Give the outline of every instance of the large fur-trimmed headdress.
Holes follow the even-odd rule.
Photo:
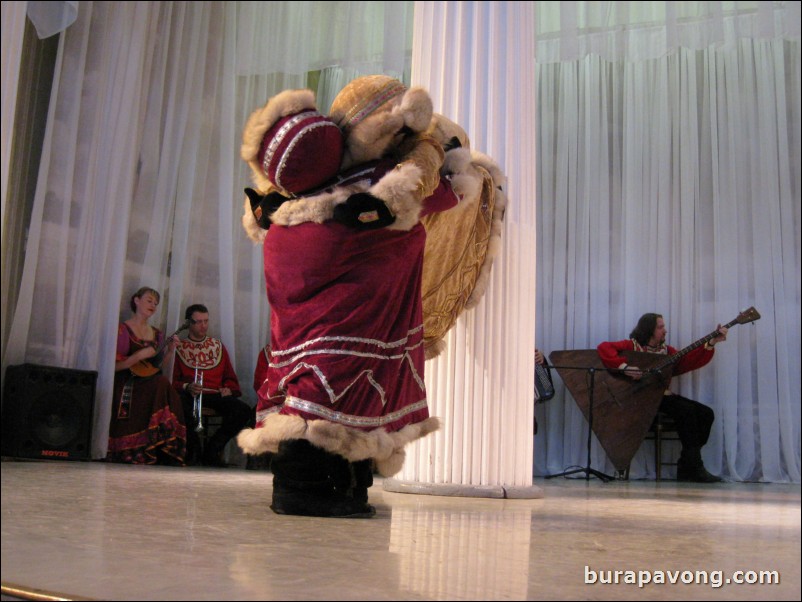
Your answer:
[[[339,172],[343,153],[343,135],[338,126],[330,119],[317,111],[313,91],[302,89],[284,91],[269,100],[265,106],[253,112],[244,128],[241,156],[251,168],[253,182],[260,192],[265,193],[272,189],[278,190],[287,196],[293,196],[322,185]]]
[[[388,152],[400,146],[404,138],[423,132],[429,127],[433,112],[431,97],[423,88],[415,87],[408,89],[399,81],[386,75],[372,75],[357,78],[349,83],[338,93],[331,106],[330,116],[341,129],[345,137],[345,152],[342,164],[343,169],[386,156]]]

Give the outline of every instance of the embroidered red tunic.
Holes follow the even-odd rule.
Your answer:
[[[176,357],[173,370],[173,386],[180,392],[185,384],[194,382],[196,368],[203,371],[203,383],[204,389],[218,391],[223,387],[230,388],[234,397],[241,397],[241,392],[237,377],[225,347],[219,339],[207,336],[201,341],[194,341],[190,339],[182,339],[176,350]]]

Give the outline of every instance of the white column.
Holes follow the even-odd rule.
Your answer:
[[[463,126],[471,139],[471,147],[494,158],[507,176],[508,205],[504,221],[501,252],[493,265],[490,283],[480,305],[462,315],[447,337],[447,350],[426,365],[426,382],[431,415],[442,418],[442,430],[409,447],[403,471],[394,479],[385,479],[385,490],[483,497],[542,497],[542,490],[532,484],[533,464],[533,391],[535,330],[535,86],[533,2],[416,2],[411,83],[425,87],[432,94],[435,110]]]

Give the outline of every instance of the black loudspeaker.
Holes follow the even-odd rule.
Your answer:
[[[97,372],[76,370],[30,364],[7,366],[4,386],[2,416],[2,455],[23,458],[81,460],[90,459],[92,424],[97,376]]]

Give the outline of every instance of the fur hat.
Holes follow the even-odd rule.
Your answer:
[[[311,90],[287,90],[270,99],[266,105],[251,115],[244,129],[241,155],[251,168],[254,183],[262,194],[273,188],[291,196],[319,187],[339,172],[343,151],[343,134],[333,121],[316,110],[314,96]]]
[[[342,164],[343,169],[383,157],[392,149],[398,145],[403,135],[415,134],[425,131],[430,123],[433,111],[431,98],[423,88],[407,88],[399,81],[386,75],[372,75],[357,78],[348,83],[335,98],[329,115],[342,130],[345,137],[345,153]]]

